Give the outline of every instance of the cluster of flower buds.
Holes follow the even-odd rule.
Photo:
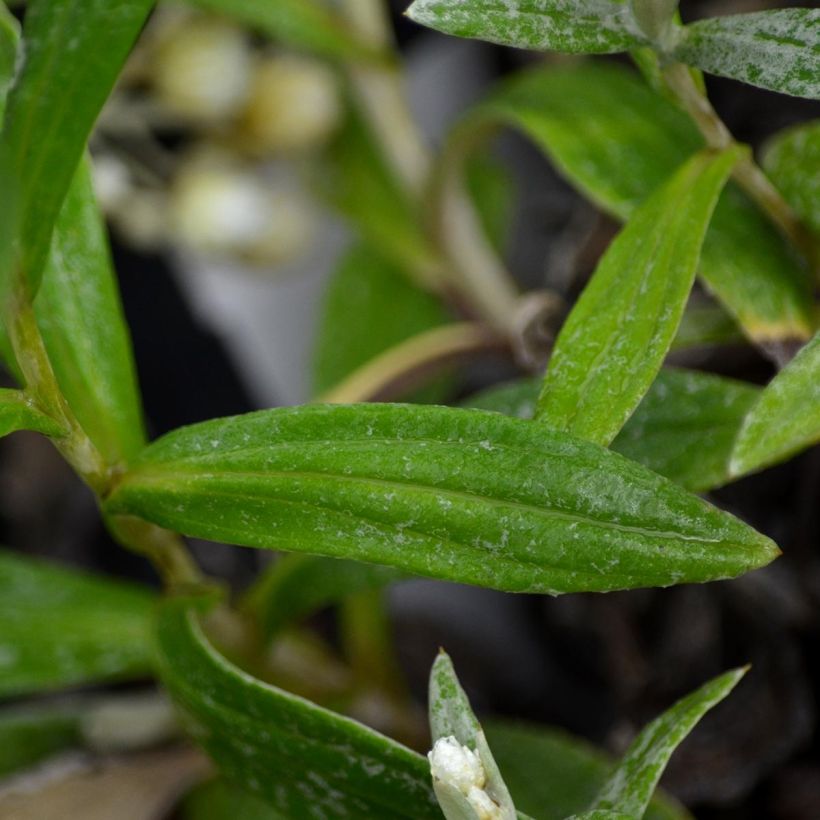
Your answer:
[[[321,61],[258,44],[250,33],[223,19],[186,10],[170,9],[158,14],[135,54],[94,142],[95,172],[99,199],[110,220],[126,240],[140,247],[180,246],[195,252],[219,255],[259,267],[271,267],[296,258],[311,244],[317,213],[298,171],[304,160],[325,147],[341,121],[342,105],[337,76]]]

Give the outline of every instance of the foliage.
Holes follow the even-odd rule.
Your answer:
[[[162,593],[4,552],[0,556],[0,697],[17,699],[114,681],[159,681],[177,707],[179,724],[214,761],[218,778],[190,793],[181,810],[187,818],[491,818],[687,818],[685,810],[654,791],[671,754],[708,710],[729,694],[746,670],[727,672],[679,701],[642,731],[615,766],[579,741],[551,730],[479,723],[446,653],[433,662],[429,695],[430,737],[420,741],[415,711],[394,661],[380,591],[412,575],[515,592],[556,595],[709,582],[760,569],[780,554],[770,537],[695,495],[782,460],[820,441],[820,347],[812,282],[820,257],[817,122],[774,135],[761,168],[723,124],[706,96],[699,69],[788,94],[820,100],[820,10],[785,9],[682,23],[670,0],[415,0],[407,14],[440,31],[523,48],[579,55],[630,52],[648,81],[607,61],[543,66],[516,74],[462,116],[435,155],[422,143],[402,95],[398,64],[379,2],[191,0],[193,5],[333,65],[330,87],[320,70],[306,86],[327,96],[338,79],[344,117],[314,157],[324,203],[344,216],[356,237],[328,286],[315,347],[312,383],[330,401],[207,421],[147,442],[136,371],[87,152],[94,125],[154,7],[152,0],[29,0],[22,23],[0,4],[0,319],[0,346],[14,387],[0,388],[0,435],[28,431],[48,437],[93,492],[112,537],[152,562],[163,584]],[[574,303],[563,311],[565,292],[520,293],[502,257],[511,214],[509,180],[480,150],[501,125],[523,130],[577,189],[624,224]],[[0,715],[0,773],[17,772],[64,748],[88,745],[83,698],[18,706]],[[204,577],[180,535],[285,552],[235,606],[218,581]],[[780,369],[764,389],[718,375],[664,368],[670,350],[728,340],[754,345]],[[424,403],[453,399],[453,367],[488,351],[500,352],[523,370],[547,370],[448,407]],[[340,608],[341,652],[298,623],[326,606]],[[233,119],[223,137],[252,152],[241,139],[244,100],[227,100]],[[221,164],[233,197],[260,203],[246,169],[237,188]],[[697,275],[722,305],[687,305]],[[373,715],[361,703],[378,703],[386,734],[344,714]],[[136,746],[159,738],[132,718]],[[431,751],[428,759],[390,735]],[[372,401],[410,396],[416,404]],[[240,71],[237,94],[251,94]]]

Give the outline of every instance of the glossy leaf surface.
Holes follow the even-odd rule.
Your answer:
[[[192,4],[207,10],[233,19],[273,39],[297,48],[336,59],[385,60],[385,56],[361,39],[340,15],[335,14],[328,5],[317,0],[215,0],[188,0]]]
[[[696,371],[666,368],[660,372],[643,399],[612,444],[612,449],[662,475],[691,491],[704,492],[730,480],[729,461],[741,424],[760,393],[759,388],[742,382]],[[499,412],[520,418],[532,418],[542,380],[534,378],[516,381],[487,390],[468,399],[465,406]]]
[[[314,354],[314,393],[320,396],[373,357],[421,332],[446,324],[449,318],[440,300],[413,284],[396,265],[382,254],[363,244],[351,249],[341,261],[326,289]],[[424,402],[437,402],[447,397],[448,385],[446,379],[414,393],[414,398]]]
[[[53,229],[92,128],[129,52],[154,4],[154,0],[33,0],[27,4],[23,35],[25,60],[9,95],[4,125],[3,142],[20,177],[19,202],[20,265],[32,291],[36,292],[49,249]]]
[[[381,404],[285,408],[199,424],[169,434],[148,447],[107,500],[107,511],[137,515],[185,534],[253,546],[351,558],[397,567],[412,573],[514,591],[561,592],[665,585],[733,576],[771,561],[778,552],[770,541],[737,520],[643,468],[603,448],[545,427],[491,413],[436,407]]]
[[[265,637],[269,639],[283,627],[300,620],[322,608],[355,594],[381,588],[404,577],[400,571],[380,565],[308,555],[285,555],[276,561],[253,586],[245,600],[245,609],[253,614]]]
[[[564,323],[551,356],[535,418],[545,424],[607,446],[611,442],[640,401],[657,374],[676,334],[696,273],[702,243],[719,195],[740,155],[736,150],[715,155],[704,151],[691,159],[660,189],[638,209],[607,250],[592,277]]]
[[[354,721],[321,708],[297,696],[258,681],[229,663],[208,641],[188,601],[176,599],[162,604],[158,624],[158,643],[161,675],[194,738],[205,748],[227,780],[262,797],[286,817],[323,818],[330,816],[380,820],[385,817],[405,817],[417,820],[440,818],[430,784],[427,762],[423,757]]]
[[[0,123],[2,123],[2,117],[5,104],[5,96],[13,76],[16,62],[19,37],[19,24],[14,16],[9,11],[4,4],[0,4]]]
[[[681,39],[674,51],[676,58],[710,73],[794,96],[820,99],[820,9],[790,8],[712,18],[696,22],[684,28]]]
[[[615,65],[586,64],[574,66],[540,68],[524,72],[505,83],[470,115],[462,127],[470,129],[483,122],[508,124],[523,131],[546,153],[565,177],[604,210],[624,220],[693,153],[703,144],[692,122],[668,100],[648,88],[635,73]],[[750,338],[760,341],[785,337],[809,338],[811,302],[807,276],[796,257],[772,225],[739,190],[729,184],[719,202],[703,247],[700,269],[701,278],[738,321]]]
[[[2,551],[0,555],[0,697],[42,692],[85,683],[142,676],[151,670],[150,617],[154,599],[152,593],[138,587],[82,573]]]
[[[613,53],[628,50],[644,43],[645,39],[633,17],[629,4],[611,0],[496,0],[481,2],[453,2],[449,0],[415,0],[408,10],[407,15],[416,22],[448,34],[479,39],[504,45],[542,51],[556,51],[566,53]]]
[[[0,437],[19,430],[30,430],[53,436],[59,436],[63,431],[58,423],[38,410],[22,391],[0,388]]]
[[[807,225],[820,234],[820,119],[779,132],[767,145],[763,158],[763,165],[769,176],[795,211]]]
[[[146,442],[129,332],[125,323],[107,241],[105,226],[94,196],[88,162],[82,162],[64,203],[56,226],[42,283],[35,305],[37,320],[61,390],[84,429],[110,463],[120,463],[134,456]]]
[[[801,450],[820,441],[820,335],[818,333],[770,383],[750,410],[739,433],[731,461],[732,474],[739,475],[781,461]]]
[[[593,801],[612,769],[612,759],[586,742],[563,731],[541,726],[530,726],[490,720],[484,723],[485,733],[517,807],[540,820],[564,820],[570,815],[584,810]],[[691,815],[673,801],[661,793],[656,793],[645,815],[646,820],[691,820]]]
[[[745,673],[747,669],[738,669],[726,673],[714,679],[681,700],[642,730],[629,747],[620,763],[601,790],[592,807],[592,811],[610,811],[619,812],[629,817],[639,818],[643,816],[671,755],[706,713],[729,694]]]

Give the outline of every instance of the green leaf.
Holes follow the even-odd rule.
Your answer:
[[[662,371],[632,417],[612,444],[613,449],[694,492],[704,492],[726,483],[730,479],[729,462],[736,436],[746,414],[761,392],[757,387],[738,381],[695,371],[667,369]]]
[[[273,39],[296,48],[331,58],[345,60],[385,61],[388,56],[363,40],[349,25],[347,21],[322,2],[315,0],[241,0],[189,0],[190,3],[203,9],[229,17]]]
[[[559,730],[542,726],[531,726],[491,720],[484,723],[486,735],[517,807],[542,820],[563,820],[570,815],[584,810],[593,801],[612,769],[612,760],[605,754],[584,741]],[[661,792],[657,792],[650,803],[645,820],[691,820],[691,815]]]
[[[32,402],[23,392],[10,389],[0,388],[0,437],[4,436],[19,430],[29,430],[39,432],[49,436],[59,436],[65,432],[55,420],[39,411]]]
[[[160,607],[158,630],[159,665],[161,676],[195,739],[205,748],[227,780],[260,796],[287,817],[320,818],[331,816],[363,818],[405,817],[417,820],[440,818],[430,784],[427,762],[422,756],[362,725],[253,678],[227,662],[208,641],[188,600],[170,599]]]
[[[641,818],[644,814],[667,763],[674,751],[706,713],[729,694],[748,670],[743,668],[728,672],[714,679],[681,700],[640,732],[628,749],[621,762],[602,789],[592,807],[591,811],[612,811],[619,812],[631,818]]]
[[[328,170],[323,179],[323,190],[331,205],[352,222],[367,242],[397,264],[409,277],[417,277],[418,270],[427,270],[435,267],[435,253],[421,228],[419,209],[392,170],[381,148],[355,103],[349,100],[347,117],[328,152]]]
[[[2,123],[5,104],[6,93],[12,81],[16,65],[20,31],[19,24],[16,19],[9,11],[4,4],[0,4],[0,124]]]
[[[701,372],[665,368],[660,372],[640,404],[611,445],[612,449],[660,474],[691,491],[702,492],[726,483],[730,479],[729,462],[735,440],[744,418],[760,393],[760,389],[745,383]],[[521,418],[532,418],[540,387],[540,379],[523,379],[484,391],[468,399],[465,406],[498,412]]]
[[[377,251],[365,245],[356,245],[344,256],[327,288],[314,353],[314,392],[322,394],[375,356],[421,332],[446,324],[448,319],[446,310],[437,298],[411,283],[396,265]],[[449,379],[441,379],[413,395],[417,401],[432,403],[446,399],[451,387]]]
[[[25,60],[9,95],[3,137],[3,143],[20,178],[19,201],[19,249],[22,271],[32,291],[36,293],[49,248],[54,225],[95,121],[137,36],[154,4],[153,0],[46,0],[31,0],[27,6],[23,33]]]
[[[31,706],[7,708],[0,712],[0,778],[17,771],[25,769],[58,752],[81,744],[80,722],[81,710],[65,706]]]
[[[442,744],[448,749],[462,747],[461,754],[477,757],[483,776],[477,785],[499,809],[498,820],[511,820],[516,817],[516,811],[509,792],[491,752],[481,727],[473,712],[466,694],[460,684],[449,656],[441,650],[432,667],[429,682],[429,718],[431,734],[434,746],[430,756],[434,790],[448,820],[457,820],[462,815],[468,820],[478,820],[479,816],[469,798],[469,794],[465,795],[463,785],[439,776],[448,774],[437,763],[437,753]]]
[[[710,73],[744,82],[756,86],[800,97],[820,99],[820,9],[790,8],[712,18],[693,23],[682,30],[681,38],[674,51],[675,58]]]
[[[508,237],[516,200],[514,182],[504,167],[491,156],[478,154],[469,158],[466,169],[467,190],[474,204],[485,234],[497,253],[503,254]]]
[[[0,697],[42,692],[85,683],[137,677],[147,674],[151,667],[150,616],[154,598],[147,590],[29,559],[0,550]]]
[[[817,334],[774,379],[765,389],[750,410],[739,433],[731,459],[731,471],[736,476],[779,462],[807,447],[820,441],[820,334]]]
[[[615,437],[654,379],[672,343],[694,281],[702,243],[718,197],[741,153],[735,149],[716,154],[704,151],[691,159],[661,188],[638,209],[604,255],[593,276],[565,322],[555,344],[534,418],[548,425],[605,445]]]
[[[195,788],[185,799],[181,809],[181,820],[255,820],[288,820],[285,816],[273,808],[270,804],[250,793],[233,786],[222,779],[217,778]]]
[[[534,50],[568,53],[613,53],[625,51],[645,43],[646,39],[633,17],[629,4],[613,0],[498,0],[479,2],[453,2],[449,0],[415,0],[406,13],[416,22],[448,34],[479,39],[503,45]]]
[[[403,573],[392,568],[379,565],[299,554],[282,556],[264,572],[245,597],[243,609],[253,614],[265,638],[269,640],[283,627],[306,617],[322,608],[340,601],[348,596],[381,588],[404,577]]]
[[[780,132],[773,137],[766,146],[763,158],[763,165],[769,176],[804,223],[820,235],[820,120],[815,120]]]
[[[120,303],[118,288],[110,257],[105,226],[94,197],[89,162],[82,162],[63,205],[55,230],[41,288],[35,304],[37,321],[61,390],[82,426],[109,463],[116,464],[132,458],[146,443],[130,339]]]
[[[694,305],[690,303],[684,313],[672,346],[672,351],[683,350],[710,345],[737,344],[743,342],[743,337],[737,325],[721,306],[708,304]]]
[[[460,128],[469,131],[495,122],[521,129],[551,158],[560,172],[594,202],[614,216],[625,219],[703,143],[690,119],[667,99],[648,88],[635,73],[613,64],[585,63],[576,66],[548,67],[525,71],[505,83],[465,119]],[[752,340],[764,342],[790,335],[802,340],[811,336],[811,300],[808,275],[777,230],[738,189],[729,184],[718,203],[702,252],[700,275],[707,286],[729,310]]]
[[[245,545],[350,558],[397,567],[412,573],[513,591],[557,593],[665,585],[730,577],[770,562],[778,553],[771,541],[737,520],[623,457],[567,434],[496,414],[441,407],[373,404],[283,408],[199,424],[170,433],[148,447],[106,500],[107,512],[137,515],[184,534]]]

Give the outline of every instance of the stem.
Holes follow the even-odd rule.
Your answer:
[[[10,296],[4,317],[15,357],[26,385],[26,392],[41,411],[55,419],[65,431],[64,435],[53,439],[55,445],[73,468],[100,500],[106,498],[118,476],[120,468],[108,464],[81,425],[62,394],[38,326],[32,303],[24,286],[18,285]],[[180,538],[141,519],[107,520],[111,533],[124,546],[149,558],[165,582],[170,585],[201,583],[202,577]]]
[[[6,318],[6,323],[15,357],[19,365],[26,387],[26,391],[41,411],[54,418],[66,431],[64,436],[54,439],[54,443],[69,463],[94,492],[99,495],[105,492],[110,481],[109,470],[101,454],[90,440],[65,400],[60,389],[39,330],[31,303],[22,288],[17,288],[11,299]]]
[[[816,267],[820,258],[820,250],[812,236],[780,193],[750,155],[738,163],[733,172],[733,178],[744,191],[769,217],[782,233],[803,255],[812,267]],[[663,68],[663,76],[667,86],[679,103],[692,118],[709,146],[717,150],[722,150],[736,143],[731,133],[712,106],[706,95],[697,87],[688,67],[680,63],[673,63]]]
[[[333,403],[350,403],[388,398],[405,392],[423,377],[462,357],[484,351],[503,350],[508,346],[506,340],[479,323],[466,322],[446,326],[421,333],[385,351],[355,371],[335,387],[318,398],[318,402]]]

